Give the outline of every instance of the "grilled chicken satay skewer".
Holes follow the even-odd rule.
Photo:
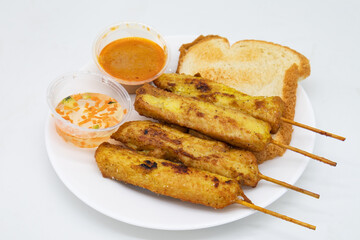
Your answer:
[[[189,75],[171,74],[163,74],[153,83],[158,87],[182,96],[189,97],[194,97],[204,101],[210,102],[216,105],[239,110],[254,117],[269,123],[271,127],[271,133],[276,133],[280,126],[281,122],[285,122],[290,124],[310,130],[320,134],[344,141],[344,137],[293,121],[282,117],[285,105],[281,98],[277,96],[272,97],[254,96],[249,96],[223,84],[219,83],[199,77]]]
[[[103,177],[114,179],[145,188],[155,193],[172,197],[186,201],[212,207],[218,209],[220,209],[232,204],[237,203],[245,206],[282,219],[314,230],[317,228],[312,225],[260,207],[246,201],[238,198],[238,195],[245,196],[239,184],[235,180],[211,173],[168,161],[142,155],[130,150],[114,145],[107,143],[103,143],[96,149],[95,158]]]
[[[183,97],[152,86],[148,84],[146,84],[138,89],[134,105],[139,114],[159,120],[196,130],[215,139],[223,141],[237,147],[252,151],[261,151],[270,143],[280,145],[275,141],[273,141],[270,132],[270,126],[268,123],[236,110],[217,106],[211,103],[206,102],[191,98]],[[301,150],[296,148],[285,145],[280,146],[300,153],[336,167],[336,163],[327,159]]]
[[[287,145],[283,144],[272,139],[271,143],[275,144],[279,146],[301,154],[318,160],[320,160],[316,158],[322,158],[321,161],[330,161],[329,162],[328,164],[332,165],[335,164],[334,166],[337,164],[329,160],[318,156],[307,152],[297,148]],[[189,132],[188,133],[196,137],[209,140],[214,140],[214,139],[206,135],[192,129],[188,129],[184,128],[185,129]],[[171,124],[167,124],[169,125],[176,126],[176,125]],[[179,129],[184,127],[178,127]],[[324,162],[326,163],[328,162]]]
[[[255,156],[251,152],[232,148],[226,144],[218,141],[201,139],[162,124],[149,121],[134,121],[125,123],[110,137],[121,142],[130,148],[143,154],[152,156],[158,158],[179,162],[189,167],[193,167],[231,178],[236,179],[240,184],[252,187],[255,187],[261,179],[269,181],[316,198],[320,198],[318,194],[294,186],[279,180],[268,177],[260,173],[258,167]]]

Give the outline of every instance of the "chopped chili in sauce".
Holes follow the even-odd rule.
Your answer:
[[[62,100],[57,106],[55,110],[63,118],[68,121],[81,127],[96,129],[101,129],[113,126],[120,122],[126,113],[125,109],[123,110],[119,103],[114,99],[106,95],[98,93],[84,93],[80,94],[75,94],[67,97]]]

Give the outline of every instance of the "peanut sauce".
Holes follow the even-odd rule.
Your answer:
[[[98,60],[103,69],[110,75],[114,77],[129,81],[142,81],[153,77],[162,70],[165,64],[166,58],[164,51],[159,45],[152,41],[144,38],[136,37],[130,37],[126,38],[122,38],[112,42],[103,48],[98,58]]]

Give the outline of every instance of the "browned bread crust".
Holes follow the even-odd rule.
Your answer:
[[[309,60],[304,56],[298,52],[286,46],[282,46],[282,45],[271,42],[269,42],[261,40],[254,40],[248,39],[250,40],[241,40],[234,43],[235,44],[239,42],[253,41],[266,43],[267,44],[271,44],[275,46],[279,46],[287,49],[297,55],[301,58],[301,66],[296,67],[299,68],[297,72],[299,79],[297,80],[301,80],[306,78],[310,75],[311,71]],[[176,72],[180,74],[179,70],[181,67],[185,56],[191,47],[202,42],[207,41],[213,39],[222,39],[228,43],[229,44],[230,44],[227,38],[222,37],[218,35],[209,35],[205,36],[201,35],[200,36],[196,38],[193,42],[185,44],[184,44],[179,48],[179,52],[180,52],[178,64]]]

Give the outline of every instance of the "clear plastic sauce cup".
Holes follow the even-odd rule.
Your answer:
[[[135,93],[136,89],[144,84],[152,81],[159,77],[166,69],[169,62],[169,54],[168,47],[166,42],[160,34],[152,28],[146,25],[140,23],[126,22],[116,24],[109,27],[98,36],[93,46],[93,57],[96,64],[100,71],[106,76],[118,82],[123,85],[126,90],[130,93]],[[99,62],[99,57],[102,51],[106,46],[115,41],[121,39],[132,37],[144,38],[148,40],[152,41],[158,45],[163,49],[165,56],[165,62],[163,68],[155,75],[147,79],[140,81],[130,81],[123,79],[119,77],[115,77],[106,72]]]
[[[47,100],[51,113],[55,120],[55,125],[57,133],[66,141],[83,148],[91,148],[96,147],[103,142],[109,139],[112,133],[116,131],[120,125],[128,119],[132,110],[132,106],[130,97],[126,90],[121,85],[105,76],[99,74],[88,72],[80,72],[61,76],[53,81],[49,86],[47,92]],[[121,120],[115,125],[105,128],[96,129],[81,127],[66,120],[55,110],[59,103],[66,97],[81,93],[99,93],[104,94],[116,100],[124,111],[124,114]]]

